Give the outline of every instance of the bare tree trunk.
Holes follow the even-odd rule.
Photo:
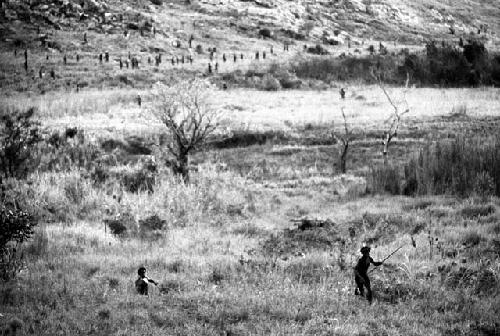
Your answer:
[[[347,155],[349,147],[349,143],[347,142],[343,144],[343,145],[340,157],[340,169],[342,174],[345,174],[346,172],[346,167]]]
[[[189,181],[188,157],[188,152],[181,151],[178,156],[177,161],[176,173],[182,176],[184,182],[188,183]]]
[[[383,150],[382,155],[383,153],[383,159],[384,165],[387,165],[388,161],[388,150],[389,144],[391,140],[390,134],[387,134],[387,135],[383,142]]]

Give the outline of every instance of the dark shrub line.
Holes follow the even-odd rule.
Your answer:
[[[377,193],[383,193],[413,195],[453,194],[463,197],[471,195],[486,196],[493,195],[500,196],[500,136],[487,139],[471,139],[459,137],[451,141],[444,140],[426,145],[401,169],[389,165],[373,168],[369,176],[372,192]]]

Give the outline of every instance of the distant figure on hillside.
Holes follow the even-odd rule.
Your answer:
[[[376,262],[371,258],[370,253],[370,247],[365,246],[360,249],[362,256],[358,261],[354,269],[355,282],[356,284],[355,295],[359,295],[364,296],[364,287],[367,291],[367,299],[371,304],[372,300],[372,292],[370,282],[368,275],[368,269],[371,263],[375,266],[380,266],[383,262]]]
[[[341,88],[339,92],[341,97],[341,99],[345,99],[345,93],[346,93],[344,89],[345,88]]]
[[[135,282],[135,286],[138,293],[138,294],[143,295],[148,295],[148,284],[151,283],[157,286],[158,286],[157,282],[151,279],[146,276],[146,268],[141,266],[138,270],[138,278]]]

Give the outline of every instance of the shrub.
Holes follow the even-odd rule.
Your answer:
[[[463,137],[459,137],[452,141],[445,140],[425,146],[405,167],[405,194],[456,194],[460,196],[466,196],[475,192],[481,195],[490,194],[500,195],[500,138],[476,139],[467,139]]]
[[[474,219],[478,217],[485,216],[487,216],[495,212],[495,208],[494,206],[490,204],[485,205],[479,204],[481,205],[469,205],[464,207],[460,212],[461,216],[468,219]]]
[[[485,240],[485,238],[477,232],[475,231],[470,231],[472,232],[468,232],[462,239],[462,244],[466,246],[471,247],[478,245],[481,241]]]
[[[55,132],[50,135],[43,145],[39,147],[38,154],[40,157],[40,163],[38,167],[38,171],[67,171],[72,170],[76,167],[92,170],[103,154],[101,149],[94,143],[87,141],[83,131],[80,129],[74,138],[69,138],[59,132]]]
[[[167,224],[166,221],[162,219],[156,215],[153,215],[139,221],[139,226],[140,234],[142,238],[159,238],[161,235],[161,231],[166,229]]]
[[[121,213],[123,214],[118,214],[115,218],[105,219],[104,222],[109,229],[111,233],[117,236],[121,236],[122,237],[126,235],[128,231],[136,228],[136,224],[134,216],[127,212]]]
[[[401,179],[397,167],[386,165],[371,168],[369,179],[369,184],[371,193],[375,194],[380,193],[388,193],[392,195],[400,194],[401,191],[400,182]]]
[[[279,81],[274,76],[270,74],[265,74],[260,84],[260,89],[267,91],[277,91],[281,89],[281,85]]]
[[[18,110],[12,111],[0,110],[0,170],[5,178],[13,177],[20,178],[25,177],[29,171],[34,168],[35,158],[33,147],[41,140],[39,133],[39,123],[33,120],[35,109],[31,108],[23,112]],[[0,176],[0,182],[2,181]]]
[[[125,170],[121,178],[121,183],[126,191],[134,193],[141,191],[148,191],[152,194],[155,182],[155,172],[150,170],[146,167],[140,167],[133,170]]]
[[[17,253],[20,244],[27,240],[33,233],[36,223],[30,214],[18,209],[10,209],[3,203],[0,207],[0,276],[5,282],[15,277],[16,273],[22,268],[22,256]]]
[[[284,131],[274,130],[269,130],[262,132],[258,131],[242,130],[236,130],[232,132],[231,136],[225,137],[222,139],[215,140],[210,143],[211,147],[219,149],[227,148],[246,147],[254,145],[262,145],[269,142],[276,144],[284,142],[289,139],[288,138]]]
[[[329,53],[326,49],[319,44],[315,45],[317,46],[307,48],[307,52],[312,54],[319,55],[328,55]]]

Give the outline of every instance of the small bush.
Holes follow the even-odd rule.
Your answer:
[[[489,215],[495,212],[495,208],[492,204],[483,205],[479,204],[481,205],[468,205],[461,209],[460,213],[463,218],[470,219],[474,219],[478,217],[488,216]]]
[[[9,209],[3,203],[0,207],[0,278],[7,281],[15,277],[16,273],[22,268],[22,257],[17,253],[19,245],[28,239],[33,234],[33,230],[37,223],[34,220],[30,214],[18,209]]]
[[[329,53],[326,49],[319,44],[315,45],[317,46],[307,48],[307,52],[316,55],[328,55]]]
[[[36,163],[35,156],[36,151],[34,149],[37,143],[41,141],[39,133],[39,123],[33,120],[35,112],[35,108],[31,108],[23,112],[18,110],[12,111],[0,110],[0,170],[5,178],[13,177],[20,178],[25,177],[29,171],[33,169]],[[0,184],[2,179],[0,178]]]
[[[385,165],[383,166],[375,167],[371,169],[371,173],[369,179],[370,191],[374,194],[383,193],[381,194],[388,193],[394,195],[400,194],[401,190],[400,183],[400,176],[397,167],[389,166]]]
[[[153,215],[139,221],[139,227],[140,233],[143,238],[157,238],[161,237],[161,231],[166,229],[167,224],[166,221],[162,219],[156,215]]]
[[[119,236],[125,236],[129,230],[135,229],[136,225],[135,218],[129,213],[119,214],[116,218],[110,219],[105,219],[104,222],[109,229],[112,234]]]
[[[125,167],[127,168],[115,172],[115,174],[120,183],[124,188],[126,190],[130,192],[135,193],[142,191],[146,191],[152,194],[156,180],[156,164],[150,164],[146,162],[138,165],[134,167]]]
[[[471,247],[475,246],[481,243],[481,241],[485,240],[485,238],[477,232],[475,231],[470,231],[472,232],[468,232],[462,239],[462,244],[466,246]]]
[[[45,254],[48,250],[49,241],[48,236],[45,230],[43,229],[39,229],[41,230],[38,230],[34,233],[32,241],[25,247],[24,252],[32,256],[37,256],[39,257],[45,255]]]
[[[139,220],[139,226],[141,230],[148,231],[163,230],[166,226],[166,220],[164,220],[160,218],[156,215],[152,215],[142,220]]]
[[[266,74],[263,78],[260,84],[260,89],[267,91],[277,91],[281,89],[281,85],[278,79],[277,79],[270,74]]]

